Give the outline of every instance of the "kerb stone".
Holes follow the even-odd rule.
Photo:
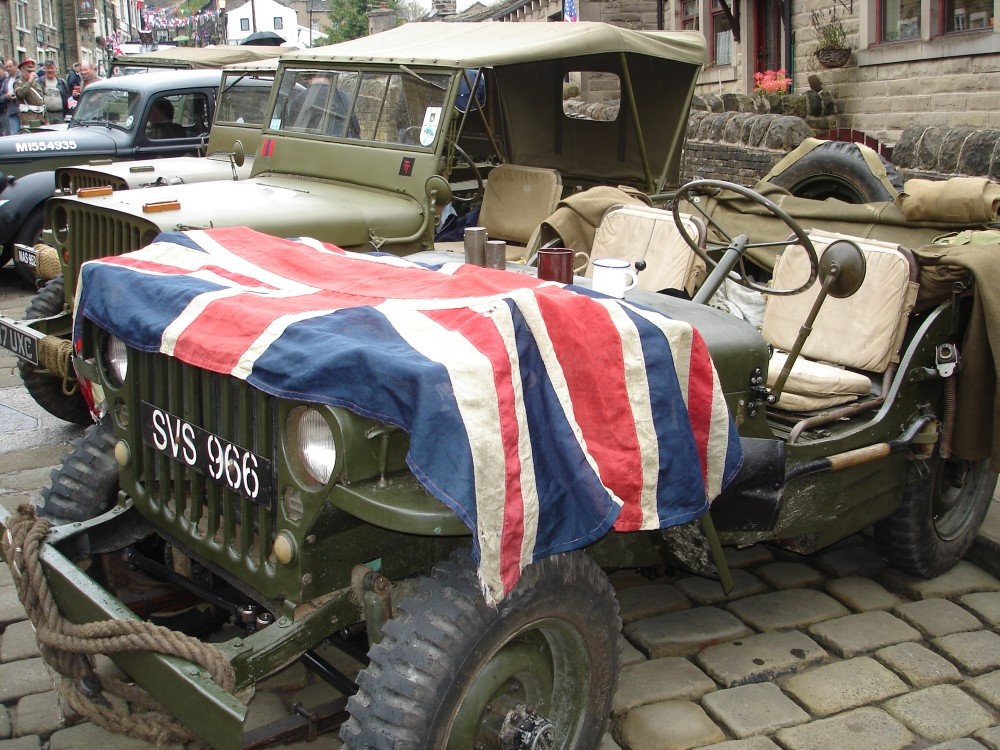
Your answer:
[[[696,656],[697,663],[714,679],[723,686],[729,687],[767,681],[818,665],[827,659],[827,653],[815,641],[799,631],[765,633],[706,648]]]
[[[1000,750],[1000,725],[976,732],[975,738],[983,743],[990,750]]]
[[[16,736],[22,736],[36,734],[46,736],[63,727],[64,720],[58,696],[55,690],[23,697],[17,704],[14,721],[14,732]]]
[[[966,594],[987,591],[1000,591],[1000,581],[976,566],[966,561],[961,561],[947,573],[929,580],[912,576],[893,569],[887,569],[880,578],[881,582],[890,589],[899,592],[912,599],[943,598],[953,599]]]
[[[805,627],[824,620],[841,617],[849,614],[848,610],[828,595],[815,590],[792,590],[776,592],[754,596],[728,604],[727,608],[752,627],[760,631],[789,629]]]
[[[37,736],[28,736],[15,739],[0,741],[0,750],[41,750],[41,738]]]
[[[768,738],[759,736],[746,739],[727,741],[702,748],[702,750],[781,750],[778,746]]]
[[[877,583],[869,579],[858,576],[848,576],[848,577],[831,580],[827,582],[826,587],[827,592],[851,609],[862,612],[891,609],[902,602],[900,598]]]
[[[777,739],[786,750],[830,750],[834,748],[845,748],[862,747],[866,750],[901,750],[910,746],[916,739],[909,730],[882,710],[872,707],[866,707],[828,718],[795,727],[779,730]]]
[[[27,619],[27,614],[19,600],[15,589],[11,587],[6,587],[0,590],[0,626],[4,626],[14,622],[22,621]]]
[[[755,570],[756,575],[772,587],[776,589],[787,589],[821,585],[825,579],[822,573],[808,565],[797,562],[775,562],[761,567]]]
[[[103,750],[148,750],[168,748],[172,750],[183,750],[182,745],[175,745],[157,746],[125,735],[113,733],[90,723],[85,723],[55,732],[49,739],[49,750],[79,750],[83,748],[99,748]]]
[[[945,599],[926,599],[900,605],[894,610],[898,616],[921,631],[927,636],[933,638],[960,632],[978,630],[982,628],[982,623],[973,615],[958,605]]]
[[[901,676],[911,685],[917,688],[923,688],[938,684],[957,682],[961,680],[961,673],[952,663],[918,643],[902,643],[882,649],[874,654],[875,658]]]
[[[775,684],[756,684],[742,686],[716,692],[704,697],[702,703],[708,714],[738,738],[770,734],[779,729],[804,723],[810,720],[809,715],[782,693]]]
[[[941,637],[933,641],[934,646],[959,667],[965,674],[978,675],[990,671],[1000,669],[1000,635],[989,631],[976,631],[967,633],[959,633]]]
[[[887,701],[884,706],[886,711],[914,732],[931,740],[942,741],[963,737],[990,726],[993,722],[991,713],[979,705],[976,701],[954,685],[941,685],[931,687]]]
[[[624,629],[626,636],[638,648],[652,658],[693,654],[710,645],[748,635],[751,631],[734,616],[722,610],[710,607],[700,607],[661,615],[626,625]]]
[[[8,662],[40,656],[34,629],[30,622],[26,620],[10,624],[0,636],[0,662]]]
[[[714,724],[701,707],[691,702],[679,701],[670,701],[643,706],[630,712],[617,728],[614,737],[620,746],[629,750],[688,750],[720,742],[726,739],[722,731]]]
[[[631,587],[617,592],[621,619],[626,624],[635,620],[657,615],[689,608],[691,603],[671,584],[651,584],[641,586]]]
[[[762,581],[744,570],[732,570],[733,587],[728,593],[724,592],[721,583],[704,577],[692,577],[683,579],[677,582],[677,588],[690,599],[700,605],[713,605],[767,592],[768,588]]]
[[[883,647],[907,641],[919,641],[921,637],[919,632],[891,614],[883,611],[872,611],[853,615],[817,624],[809,628],[809,632],[821,643],[846,658],[868,653]]]
[[[42,658],[33,658],[4,664],[0,664],[0,702],[7,703],[31,694],[46,692],[54,690],[54,683]]]
[[[980,677],[975,678],[966,683],[964,687],[997,710],[1000,711],[1000,670]]]
[[[823,717],[870,703],[879,702],[907,692],[907,687],[896,675],[868,656],[827,665],[787,679],[782,687],[813,715]]]
[[[671,700],[697,700],[705,694],[716,689],[715,683],[693,664],[686,659],[678,657],[668,657],[643,662],[623,668],[618,688],[613,701],[613,715],[619,715],[646,704]]]
[[[966,595],[959,598],[959,603],[971,610],[994,630],[1000,628],[1000,592],[984,592]]]

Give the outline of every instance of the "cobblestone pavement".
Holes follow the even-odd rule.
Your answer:
[[[625,668],[614,700],[613,726],[598,750],[675,750],[708,746],[716,750],[808,750],[934,748],[941,750],[1000,750],[1000,553],[1000,503],[995,498],[987,528],[969,561],[933,581],[918,580],[887,568],[863,536],[809,557],[800,557],[763,544],[730,554],[737,588],[727,597],[713,581],[685,575],[650,582],[633,573],[614,574],[624,625]],[[99,746],[106,750],[152,747],[145,743],[115,735],[82,720],[61,704],[14,591],[8,568],[0,565],[0,750],[71,750]],[[82,431],[47,417],[22,390],[12,358],[0,352],[0,500],[8,509],[36,497],[67,446]],[[250,706],[250,723],[259,725],[286,715],[292,703],[314,706],[336,696],[332,689],[296,664],[260,686]],[[29,298],[9,268],[0,270],[0,311],[19,316]],[[332,650],[323,654],[349,673],[358,666]],[[339,741],[328,737],[291,747],[339,748]]]

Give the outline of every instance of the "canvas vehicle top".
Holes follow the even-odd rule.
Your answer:
[[[154,51],[116,56],[111,62],[111,76],[128,75],[165,69],[192,69],[229,67],[235,64],[271,59],[279,56],[287,50],[271,46],[235,45],[208,47],[173,47]]]

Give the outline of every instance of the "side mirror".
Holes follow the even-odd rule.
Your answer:
[[[241,140],[237,139],[233,144],[232,157],[235,166],[242,167],[245,162],[245,148]]]

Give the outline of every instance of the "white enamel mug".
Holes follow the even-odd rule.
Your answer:
[[[601,258],[592,261],[593,272],[592,279],[592,290],[618,298],[624,297],[625,292],[636,287],[637,283],[636,273],[631,268],[631,263],[625,260],[612,258]]]

